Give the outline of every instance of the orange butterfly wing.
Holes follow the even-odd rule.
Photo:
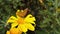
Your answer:
[[[27,16],[26,15],[28,11],[28,8],[24,9],[26,10],[21,10],[21,12],[16,12],[16,16],[17,15],[21,17]]]

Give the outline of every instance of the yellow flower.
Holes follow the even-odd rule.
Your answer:
[[[17,28],[11,28],[10,30],[5,33],[8,34],[22,34],[22,31],[18,31],[20,30]]]
[[[30,14],[28,14],[25,18],[21,17],[17,15],[16,14],[17,17],[12,16],[8,19],[7,24],[10,23],[11,23],[11,28],[16,28],[14,27],[19,26],[17,28],[23,32],[27,32],[28,30],[28,29],[32,31],[36,30],[35,29],[34,27],[36,27],[31,24],[34,24],[35,26],[35,22],[33,21],[36,21],[35,17],[34,17]]]

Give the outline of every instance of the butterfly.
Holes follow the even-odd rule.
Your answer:
[[[20,17],[25,17],[28,11],[28,8],[27,8],[23,10],[17,10],[16,15],[18,15]]]

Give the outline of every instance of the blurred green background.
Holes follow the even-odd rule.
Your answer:
[[[36,28],[33,34],[60,34],[60,0],[0,0],[0,34],[5,34],[6,30],[7,32],[7,27],[6,29],[5,25],[8,19],[11,15],[15,15],[16,10],[19,9],[24,9],[28,8],[30,11],[28,14],[30,13],[34,16],[36,17]],[[29,34],[32,34],[29,32],[28,30]],[[8,28],[9,28],[9,27],[8,26]]]

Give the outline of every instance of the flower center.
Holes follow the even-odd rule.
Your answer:
[[[23,24],[24,23],[24,19],[22,18],[20,18],[16,21],[20,24]]]

